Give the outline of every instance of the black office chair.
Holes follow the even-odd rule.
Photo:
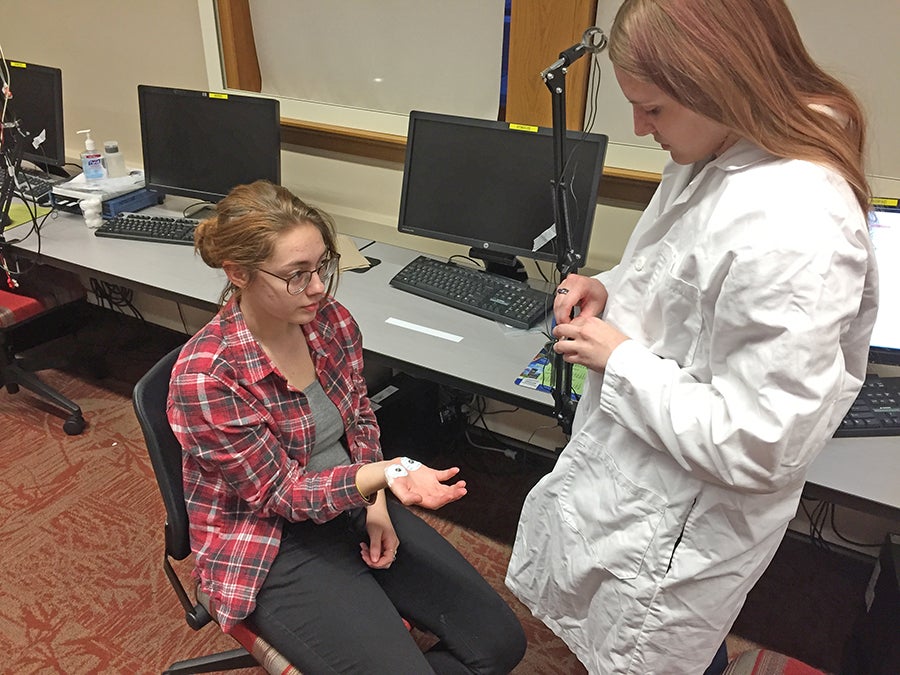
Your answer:
[[[80,434],[86,426],[81,407],[39,378],[35,372],[64,365],[58,358],[44,359],[23,357],[22,352],[61,336],[75,332],[83,321],[86,308],[86,294],[78,277],[71,273],[45,266],[39,266],[20,278],[20,288],[0,291],[0,386],[4,386],[10,394],[16,394],[22,386],[68,413],[63,426],[65,433],[72,435]]]
[[[133,394],[134,409],[141,427],[166,511],[164,570],[185,612],[185,618],[191,629],[198,630],[213,620],[202,600],[192,602],[169,559],[182,560],[191,555],[188,520],[184,498],[182,474],[182,450],[167,421],[166,404],[171,371],[180,351],[178,347],[158,361],[136,384]],[[242,622],[230,634],[243,648],[178,662],[171,665],[164,673],[204,673],[261,665],[268,673],[283,675],[301,675],[285,658]]]

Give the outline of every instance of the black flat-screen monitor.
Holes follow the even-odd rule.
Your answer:
[[[869,358],[871,363],[887,365],[900,365],[900,200],[893,198],[875,200],[870,216],[869,229],[875,252],[879,275],[879,307],[875,325],[870,341]]]
[[[164,194],[182,196],[215,203],[224,197],[235,186],[264,178],[279,185],[281,179],[279,102],[275,99],[142,85],[138,85],[139,113],[145,178],[147,187]]]
[[[402,232],[471,246],[470,254],[493,263],[488,269],[502,273],[505,266],[516,265],[518,256],[545,261],[557,261],[554,215],[553,181],[557,180],[554,169],[553,135],[550,129],[441,114],[414,111],[410,114],[398,229]],[[608,139],[605,135],[568,132],[565,147],[568,157],[564,171],[568,194],[572,247],[583,262],[586,258]]]
[[[8,100],[4,122],[18,121],[21,130],[29,134],[22,157],[46,172],[50,171],[49,167],[62,167],[66,162],[63,118],[62,69],[6,59],[4,72],[9,74],[9,87],[13,97]],[[31,142],[43,135],[45,140],[36,147]]]

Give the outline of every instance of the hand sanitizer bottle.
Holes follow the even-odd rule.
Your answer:
[[[77,131],[78,134],[86,134],[85,143],[85,149],[81,154],[81,158],[85,180],[100,180],[105,178],[107,174],[102,159],[102,154],[96,150],[96,145],[90,135],[91,129]]]

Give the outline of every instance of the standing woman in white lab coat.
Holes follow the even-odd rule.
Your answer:
[[[618,267],[592,278],[571,274],[560,284],[555,304],[557,353],[589,368],[586,390],[577,408],[572,437],[553,470],[532,490],[523,508],[506,582],[513,592],[567,644],[592,673],[663,674],[717,672],[711,665],[750,589],[769,564],[798,505],[807,469],[848,410],[865,376],[868,340],[877,310],[877,275],[867,228],[869,192],[863,168],[864,120],[852,94],[810,60],[784,0],[625,0],[610,31],[609,53],[618,83],[633,107],[635,134],[652,136],[672,156],[656,193],[637,224]]]

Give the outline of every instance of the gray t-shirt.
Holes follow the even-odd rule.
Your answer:
[[[318,381],[314,381],[302,391],[307,397],[311,409],[315,427],[316,440],[308,461],[306,469],[311,472],[316,472],[351,463],[347,451],[339,441],[344,434],[344,426],[338,410],[325,393]]]

